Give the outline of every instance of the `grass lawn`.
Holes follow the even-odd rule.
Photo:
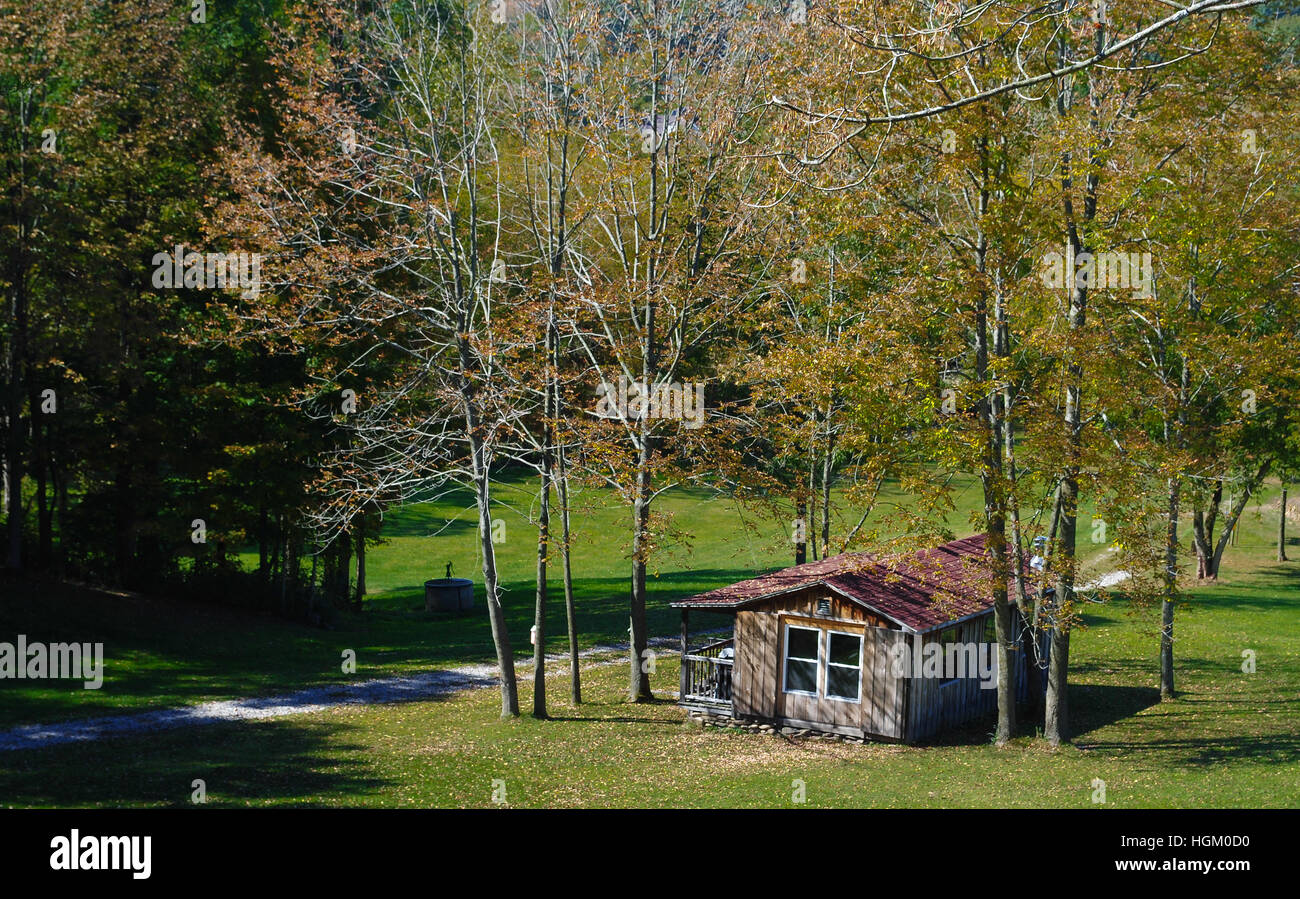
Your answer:
[[[30,641],[103,642],[107,683],[98,691],[81,690],[78,682],[0,680],[0,727],[277,692],[340,680],[343,651],[355,650],[361,674],[380,676],[496,659],[483,600],[474,511],[470,494],[451,493],[438,502],[408,506],[389,516],[383,528],[387,542],[368,551],[368,594],[362,615],[345,613],[331,631],[215,606],[122,596],[49,584],[34,585],[0,601],[0,640],[25,634]],[[669,601],[793,563],[787,526],[740,507],[729,495],[698,489],[668,491],[655,506],[673,531],[652,565],[648,617],[651,634],[674,634],[680,625]],[[581,646],[616,644],[627,640],[630,561],[629,511],[607,490],[588,490],[575,497],[573,569]],[[515,652],[529,656],[535,586],[536,530],[526,517],[533,498],[533,482],[507,481],[498,490],[507,539],[496,547],[508,626]],[[449,560],[455,574],[475,580],[478,609],[467,615],[430,615],[424,611],[423,581],[443,574]],[[970,516],[980,501],[978,483],[967,478],[955,484],[956,508],[947,518],[958,535],[973,533]],[[555,652],[567,645],[559,564],[552,568],[547,628]],[[907,499],[891,484],[877,504],[882,516]],[[255,551],[244,559],[256,563]]]
[[[790,806],[795,779],[804,781],[807,806],[1092,807],[1092,779],[1105,780],[1107,807],[1293,807],[1300,803],[1300,739],[1296,729],[1300,660],[1295,631],[1295,600],[1279,601],[1279,591],[1295,592],[1296,578],[1290,571],[1268,570],[1204,593],[1179,625],[1181,699],[1161,704],[1154,686],[1153,617],[1131,618],[1120,606],[1098,606],[1078,638],[1072,701],[1077,745],[1051,752],[1029,734],[1002,751],[988,745],[989,722],[947,735],[941,743],[920,747],[815,743],[732,731],[691,729],[673,704],[631,705],[620,699],[626,674],[619,662],[586,668],[584,690],[590,701],[575,709],[567,703],[568,681],[558,669],[550,681],[553,721],[499,720],[496,690],[472,690],[439,701],[347,708],[257,724],[220,725],[149,736],[0,754],[0,803],[8,805],[187,806],[194,778],[205,780],[209,806],[267,805],[489,807],[495,780],[502,780],[508,806],[707,807]],[[1240,672],[1240,648],[1256,648],[1260,666],[1253,676]],[[661,660],[671,672],[675,658]]]
[[[1300,562],[1275,564],[1276,497],[1267,492],[1243,523],[1240,540],[1227,554],[1221,582],[1199,588],[1176,622],[1179,700],[1161,703],[1156,693],[1156,610],[1132,611],[1119,602],[1087,607],[1086,628],[1076,632],[1071,651],[1075,745],[1052,753],[1036,740],[1031,724],[1012,748],[989,746],[987,721],[923,747],[805,743],[747,733],[691,729],[673,704],[633,705],[622,701],[626,672],[619,660],[585,669],[584,705],[572,709],[561,665],[549,682],[553,720],[498,720],[499,695],[491,689],[469,691],[436,701],[340,709],[268,722],[221,725],[39,750],[0,753],[0,806],[189,805],[192,779],[206,780],[210,805],[492,806],[493,780],[503,780],[510,806],[790,806],[794,779],[804,781],[808,806],[1091,806],[1092,780],[1106,781],[1107,807],[1300,806]],[[1,634],[22,626],[31,639],[106,639],[110,661],[103,691],[30,689],[29,682],[6,682],[0,707],[7,723],[283,689],[315,680],[342,680],[337,661],[342,647],[358,648],[359,677],[485,658],[486,616],[428,621],[407,584],[429,573],[423,528],[447,519],[436,510],[409,510],[411,531],[375,552],[378,593],[366,613],[333,633],[206,608],[132,599],[93,601],[84,595],[27,597],[5,609]],[[662,568],[653,597],[653,631],[671,634],[676,623],[666,601],[785,561],[740,531],[730,500],[682,493],[672,499],[699,537],[690,555]],[[587,536],[583,544],[582,625],[588,643],[619,639],[625,620],[620,543]],[[529,617],[526,524],[520,523],[506,544],[513,635],[525,644]],[[664,656],[655,683],[675,685],[675,657]],[[1240,671],[1244,648],[1257,652],[1257,673]],[[521,682],[521,706],[530,708],[530,687]],[[53,625],[50,610],[71,613]],[[438,558],[452,550],[439,536]],[[586,534],[602,533],[589,517]]]

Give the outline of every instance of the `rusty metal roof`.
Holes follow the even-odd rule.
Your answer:
[[[988,583],[984,534],[980,534],[886,560],[867,553],[847,553],[759,576],[672,603],[673,607],[691,609],[733,610],[791,592],[821,586],[909,630],[923,633],[989,610],[993,602]]]

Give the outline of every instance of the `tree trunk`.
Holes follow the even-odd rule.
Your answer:
[[[633,507],[633,565],[630,610],[630,671],[629,700],[633,702],[653,701],[646,656],[648,641],[646,618],[647,562],[650,546],[649,522],[651,497],[650,448],[648,429],[643,421],[641,446],[638,459]]]
[[[542,438],[539,493],[539,522],[536,567],[536,586],[533,634],[533,718],[547,719],[545,671],[547,593],[548,589],[547,565],[549,551],[551,479],[553,471],[553,431],[555,416],[552,405],[556,394],[555,381],[554,324],[553,307],[546,323],[545,348],[546,380],[544,384],[542,418]]]
[[[795,556],[794,563],[798,565],[807,562],[808,502],[801,492],[796,501],[796,517],[798,529],[798,536],[804,539],[795,541]]]
[[[1052,633],[1044,727],[1045,739],[1054,747],[1068,740],[1068,661],[1069,637],[1075,594],[1079,459],[1082,441],[1082,365],[1072,360],[1067,363],[1066,399],[1063,420],[1067,460],[1058,495],[1059,515],[1059,544],[1055,555],[1058,562],[1056,592],[1051,604]],[[1070,287],[1071,295],[1069,317],[1071,331],[1083,329],[1086,312],[1086,292],[1077,282]],[[1083,248],[1072,239],[1077,255]]]
[[[37,482],[38,539],[37,546],[37,564],[42,570],[49,567],[52,555],[52,505],[48,493],[49,483],[48,478],[49,466],[48,429],[45,429],[45,434],[36,446],[37,460],[36,468]]]
[[[36,565],[37,569],[46,569],[50,562],[52,537],[51,526],[51,511],[48,493],[49,447],[49,427],[50,414],[41,410],[40,394],[29,368],[27,376],[28,402],[30,422],[31,469],[35,479],[35,495],[37,514],[37,536]]]
[[[269,545],[268,547],[269,514],[266,505],[262,504],[259,509],[257,537],[259,561],[258,566],[258,574],[262,587],[264,591],[269,583],[268,555]]]
[[[816,536],[818,532],[818,509],[816,499],[818,492],[816,479],[817,459],[814,440],[814,445],[810,446],[808,476],[807,487],[809,500],[808,504],[809,518],[807,525],[807,534],[809,538],[812,560],[816,561],[819,557]]]
[[[1054,555],[1059,562],[1055,595],[1051,604],[1052,632],[1044,726],[1045,738],[1053,748],[1069,740],[1068,713],[1068,666],[1069,638],[1075,598],[1077,521],[1079,492],[1078,479],[1082,446],[1082,393],[1083,369],[1074,346],[1067,343],[1063,424],[1066,460],[1058,492],[1059,524],[1059,544]],[[1086,230],[1096,218],[1099,181],[1102,170],[1100,124],[1095,70],[1086,72],[1086,98],[1089,104],[1090,128],[1096,139],[1089,149],[1089,167],[1084,179],[1082,215],[1077,218],[1073,199],[1072,152],[1068,149],[1062,154],[1061,181],[1068,260],[1068,329],[1076,335],[1086,326],[1087,288],[1076,275],[1075,263],[1088,249],[1085,243]],[[1057,110],[1064,116],[1075,100],[1065,81],[1057,95]],[[1105,50],[1107,39],[1105,24],[1100,22],[1094,30],[1095,51],[1099,54]],[[1066,35],[1059,37],[1060,56],[1064,59]]]
[[[575,601],[571,565],[571,529],[567,451],[564,440],[557,430],[555,442],[556,487],[560,508],[562,546],[561,553],[567,634],[568,638],[571,685],[571,701],[575,707],[581,704],[581,681]],[[552,385],[552,406],[558,423],[563,419],[564,406],[559,377],[560,367],[560,343],[553,310],[550,319],[550,328],[552,333],[551,360],[553,374]],[[553,269],[558,273],[561,258],[558,253],[553,262]]]
[[[561,444],[557,449],[557,457],[559,464],[559,477],[557,481],[558,498],[561,506],[562,546],[561,550],[570,660],[571,688],[571,700],[575,706],[581,705],[581,684],[576,616],[570,556],[571,538],[567,462],[564,448]]]
[[[287,521],[284,526],[284,570],[281,576],[281,615],[289,615],[290,597],[296,604],[299,586],[301,565],[300,560],[301,545],[297,527]]]
[[[512,649],[500,599],[492,531],[490,484],[486,449],[479,434],[477,416],[467,403],[467,421],[470,439],[477,509],[485,595],[501,681],[501,717],[517,717],[519,713],[517,686]]]
[[[366,536],[364,515],[360,515],[358,519],[356,538],[356,580],[353,598],[353,605],[356,611],[361,611],[366,590]]]
[[[1286,522],[1288,498],[1286,485],[1284,483],[1281,490],[1279,523],[1278,532],[1278,544],[1277,561],[1281,562],[1288,561],[1285,550],[1286,542]]]
[[[547,716],[545,680],[545,623],[547,592],[547,556],[549,549],[549,508],[550,502],[549,453],[545,453],[541,478],[539,504],[539,524],[536,567],[536,591],[534,625],[533,692],[533,717],[544,720]]]
[[[1078,490],[1078,459],[1081,446],[1081,391],[1082,367],[1072,361],[1068,366],[1064,421],[1068,458],[1065,475],[1062,479],[1057,500],[1060,506],[1057,586],[1051,605],[1052,633],[1044,727],[1045,739],[1054,747],[1068,740],[1068,659],[1070,623],[1075,597]],[[1081,288],[1072,288],[1072,294],[1081,298],[1071,302],[1071,327],[1082,327],[1084,311]]]
[[[1213,579],[1218,576],[1212,562],[1214,535],[1222,500],[1222,482],[1218,481],[1207,508],[1203,508],[1198,500],[1193,511],[1193,543],[1197,556],[1197,579]]]
[[[1180,482],[1176,477],[1168,480],[1168,499],[1165,571],[1165,592],[1162,602],[1162,616],[1160,643],[1160,686],[1162,699],[1171,699],[1175,694],[1173,652],[1174,605],[1177,599],[1178,525],[1180,502]]]
[[[1271,458],[1262,463],[1253,476],[1243,484],[1239,494],[1231,500],[1229,510],[1223,521],[1223,530],[1216,543],[1213,539],[1213,518],[1209,530],[1205,532],[1202,539],[1195,540],[1199,558],[1198,569],[1203,571],[1206,579],[1217,580],[1224,552],[1232,540],[1241,515],[1255,490],[1267,474],[1271,466]],[[1215,491],[1212,515],[1217,514],[1221,493],[1221,487]],[[1212,543],[1214,549],[1205,554]]]
[[[1050,604],[1051,646],[1048,669],[1048,686],[1045,700],[1044,723],[1044,735],[1050,745],[1055,746],[1068,740],[1068,708],[1067,703],[1069,635],[1068,616],[1072,610],[1074,583],[1074,552],[1077,516],[1074,510],[1078,493],[1076,480],[1072,477],[1062,480],[1060,500],[1063,510],[1060,519],[1060,555],[1064,556],[1054,596]]]
[[[346,531],[340,535],[338,551],[337,582],[332,600],[337,603],[339,608],[346,608],[351,599],[350,595],[353,540],[350,532]]]
[[[984,514],[990,563],[990,589],[992,594],[997,644],[998,676],[997,691],[998,721],[994,739],[997,745],[1004,745],[1015,736],[1014,638],[1007,589],[1008,579],[1005,504],[1005,486],[1002,482],[1002,458],[1003,448],[1001,410],[1002,391],[987,391],[989,353],[990,349],[987,295],[982,288],[977,293],[975,313],[975,378],[981,389],[980,411],[985,433],[981,479],[984,497]],[[981,272],[985,269],[986,238],[981,234],[978,255],[978,268]],[[988,198],[985,191],[980,200],[982,210]]]
[[[1015,605],[1019,611],[1021,631],[1020,648],[1024,658],[1028,693],[1028,708],[1034,717],[1042,710],[1042,671],[1039,658],[1040,634],[1037,625],[1037,604],[1029,601],[1026,583],[1026,562],[1024,555],[1022,530],[1016,493],[1018,474],[1015,459],[1014,430],[1010,412],[1011,408],[1009,389],[1004,392],[1004,437],[1009,497],[1008,505],[1011,518],[1011,550],[1009,558],[1015,590]]]
[[[24,512],[22,483],[23,479],[23,458],[26,432],[22,415],[22,404],[25,391],[23,381],[26,357],[27,301],[21,280],[13,287],[10,299],[10,315],[11,325],[7,357],[8,374],[10,381],[7,393],[7,418],[8,432],[5,449],[5,474],[8,505],[7,512],[7,543],[6,564],[9,569],[19,571],[23,568],[22,547]]]
[[[821,555],[823,559],[829,555],[830,520],[831,508],[831,484],[834,471],[835,434],[829,430],[830,414],[828,410],[827,419],[828,428],[826,450],[823,458],[821,505]]]
[[[57,463],[57,457],[52,456],[51,463],[51,476],[54,490],[59,538],[58,548],[55,559],[55,568],[60,576],[64,576],[68,552],[67,539],[69,525],[67,516],[68,508],[66,477]]]
[[[1018,471],[1016,462],[1012,396],[1010,384],[1005,381],[1002,388],[1002,421],[1007,491],[1007,505],[1011,526],[1010,548],[1008,559],[1015,591],[1014,604],[1019,613],[1020,638],[1019,649],[1025,661],[1029,712],[1035,719],[1042,708],[1043,686],[1039,655],[1040,633],[1038,627],[1037,602],[1030,603],[1026,586],[1026,565],[1017,491]],[[1006,300],[999,284],[995,299],[995,353],[1002,358],[1010,356],[1010,339]]]

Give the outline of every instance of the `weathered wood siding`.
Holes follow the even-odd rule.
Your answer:
[[[978,677],[961,678],[945,684],[934,678],[908,678],[903,689],[907,694],[908,717],[902,740],[909,743],[926,739],[944,730],[963,724],[994,712],[997,707],[997,656],[993,650],[994,679],[988,689],[983,688]],[[992,611],[960,625],[959,641],[980,644],[983,640],[986,626],[992,615]],[[1028,701],[1029,693],[1026,659],[1023,652],[1017,651],[1015,655],[1017,701]],[[1048,643],[1046,635],[1040,650],[1046,660]],[[925,644],[938,639],[938,633],[925,636]],[[1022,622],[1017,620],[1013,628],[1018,632]]]
[[[903,685],[893,672],[893,662],[897,645],[908,638],[901,630],[871,627],[865,630],[863,699],[860,710],[859,726],[867,734],[888,739],[901,739],[904,731],[906,694]]]
[[[794,617],[802,617],[821,624],[828,622],[855,622],[880,627],[890,627],[889,622],[828,590],[816,587],[776,597],[752,608],[753,612],[774,613]],[[818,603],[822,599],[830,600],[830,615],[819,615],[817,611]]]
[[[738,715],[864,734],[880,739],[916,742],[995,711],[997,689],[982,689],[978,676],[958,679],[946,684],[935,678],[897,677],[892,665],[900,641],[912,646],[913,635],[820,587],[778,597],[735,614],[734,712]],[[863,637],[861,701],[856,703],[825,698],[823,685],[818,697],[784,693],[783,659],[786,628],[792,625],[859,634]],[[979,645],[992,611],[959,625],[959,642]],[[1024,653],[1016,652],[1018,700],[1029,699]],[[830,614],[817,614],[818,600],[830,600]],[[927,635],[923,642],[938,641],[938,633]],[[823,633],[821,653],[826,653],[826,637]],[[824,679],[824,664],[818,669]]]
[[[733,686],[733,701],[736,714],[767,718],[776,717],[777,669],[779,665],[776,616],[765,612],[750,610],[737,611],[734,631],[735,639],[735,659]]]
[[[908,676],[904,689],[908,695],[908,716],[903,738],[907,743],[924,739],[942,730],[971,720],[987,711],[987,702],[990,697],[996,702],[996,689],[981,689],[979,677],[967,677],[945,682],[941,678]],[[958,626],[958,642],[977,645],[982,642],[988,615],[982,615]],[[924,635],[922,647],[938,641],[938,633]],[[915,654],[915,637],[909,637],[909,641]]]
[[[890,721],[901,720],[901,710],[894,708],[902,700],[896,688],[888,685],[872,669],[879,666],[871,640],[863,638],[861,701],[857,702],[785,693],[783,663],[786,629],[791,625],[817,628],[821,630],[863,635],[870,629],[884,630],[888,622],[823,588],[813,588],[777,598],[735,614],[736,662],[734,689],[735,714],[785,721],[822,725],[856,733],[863,728],[863,708],[869,697],[868,679],[881,691],[877,701],[892,714]],[[830,602],[829,614],[818,614],[818,605],[823,599]],[[822,653],[827,649],[823,633]]]

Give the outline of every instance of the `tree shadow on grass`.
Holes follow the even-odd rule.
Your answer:
[[[480,583],[476,608],[459,615],[424,613],[422,585],[368,603],[365,614],[344,616],[337,630],[325,631],[221,608],[133,597],[109,599],[68,586],[56,597],[24,593],[21,602],[0,609],[0,631],[28,634],[29,639],[104,642],[106,650],[104,691],[84,691],[79,681],[5,681],[0,688],[0,728],[38,722],[45,723],[191,703],[208,698],[273,695],[336,679],[341,649],[354,649],[362,663],[385,668],[371,668],[369,676],[415,671],[433,665],[492,663],[496,657]],[[582,647],[626,643],[628,616],[627,579],[578,579],[578,631]],[[752,576],[749,570],[702,569],[664,574],[653,583],[648,605],[648,626],[651,637],[676,637],[680,613],[668,606],[671,600]],[[528,635],[533,622],[532,583],[517,580],[508,586],[519,593],[504,607],[517,665],[528,655]],[[562,586],[556,584],[548,608],[547,633],[560,635],[566,632]],[[692,632],[725,626],[729,616],[692,616]],[[550,646],[554,653],[564,646],[560,638]],[[676,684],[675,670],[662,683]]]
[[[1272,734],[1219,737],[1198,737],[1155,739],[1138,741],[1111,740],[1086,741],[1086,748],[1093,750],[1133,752],[1150,752],[1172,757],[1169,763],[1193,766],[1202,766],[1237,761],[1248,761],[1272,764],[1294,764],[1300,761],[1300,734]]]
[[[77,807],[139,805],[190,806],[194,779],[205,781],[208,807],[235,806],[269,801],[312,804],[327,797],[348,803],[393,785],[393,781],[375,774],[366,756],[371,747],[347,735],[362,728],[338,722],[276,721],[208,726],[162,736],[109,740],[0,754],[0,793],[9,805]]]
[[[1104,658],[1080,662],[1071,661],[1070,677],[1075,680],[1085,676],[1090,678],[1121,674],[1135,679],[1148,681],[1154,687],[1159,677],[1159,670],[1154,660],[1143,658]],[[1240,656],[1229,655],[1222,658],[1211,658],[1178,654],[1175,649],[1175,678],[1206,675],[1218,677],[1233,674],[1242,662]]]
[[[1117,724],[1159,704],[1161,700],[1159,689],[1154,687],[1084,684],[1075,684],[1069,686],[1070,731],[1074,740],[1086,739],[1087,735],[1094,731]]]
[[[681,724],[654,718],[629,716],[590,717],[557,715],[551,714],[547,720],[555,722],[596,724],[605,723],[617,723],[651,725],[657,725],[668,730],[680,730]]]
[[[1073,739],[1085,738],[1088,733],[1119,723],[1159,703],[1161,698],[1158,689],[1138,687],[1080,684],[1070,684],[1068,702],[1072,719],[1069,723]],[[992,741],[997,719],[996,711],[967,724],[940,733],[916,745],[923,746],[964,746],[987,745]],[[1035,736],[1042,728],[1042,709],[1032,713],[1028,704],[1020,703],[1017,707],[1017,736]]]
[[[475,581],[475,608],[461,613],[428,613],[423,611],[423,587],[412,585],[392,589],[381,599],[368,601],[368,615],[408,625],[437,631],[420,649],[432,659],[488,660],[493,654],[490,628],[481,581]],[[628,640],[629,586],[627,578],[579,578],[574,581],[579,636],[585,645],[620,644]],[[672,601],[754,576],[752,571],[710,569],[663,574],[653,581],[647,601],[647,624],[651,637],[670,637],[679,634],[680,612],[669,605]],[[529,631],[533,624],[535,581],[515,580],[503,583],[505,621],[513,643],[527,648]],[[567,631],[562,583],[556,581],[548,592],[547,634],[562,635]],[[714,629],[727,625],[732,615],[692,614],[692,631]],[[459,652],[472,643],[474,652]]]
[[[448,510],[442,507],[424,504],[405,507],[399,514],[391,515],[385,519],[382,534],[383,538],[404,537],[418,537],[451,536],[477,530],[477,517],[472,515],[455,518],[446,517]]]
[[[1253,580],[1244,583],[1237,580],[1234,572],[1226,561],[1222,573],[1225,581],[1202,581],[1195,587],[1190,603],[1193,608],[1230,608],[1236,611],[1278,611],[1296,607],[1300,602],[1300,565],[1295,562],[1275,563],[1254,569],[1250,574]]]
[[[639,716],[635,714],[638,710],[677,706],[677,699],[658,695],[648,702],[633,703],[623,698],[617,699],[601,698],[586,701],[576,708],[570,705],[562,705],[563,713],[557,714],[553,711],[548,717],[547,721],[556,722],[597,724],[606,722],[651,725],[658,725],[668,729],[678,729],[682,726],[680,720]],[[531,691],[521,697],[521,705],[531,707]]]
[[[1200,766],[1240,760],[1291,765],[1300,760],[1300,735],[1293,733],[1252,733],[1249,724],[1260,704],[1300,705],[1300,700],[1266,699],[1250,696],[1228,698],[1220,695],[1181,694],[1177,702],[1168,706],[1170,717],[1162,718],[1159,711],[1145,717],[1141,731],[1123,725],[1141,712],[1154,711],[1162,705],[1158,688],[1086,684],[1072,684],[1069,693],[1071,742],[1080,749],[1108,752],[1141,753],[1161,756],[1174,765]],[[1236,707],[1215,713],[1217,720],[1239,716],[1244,720],[1239,732],[1229,736],[1206,734],[1183,736],[1187,725],[1177,715],[1186,705],[1198,705]]]
[[[1113,623],[1113,618],[1084,611],[1078,615],[1082,626],[1086,628],[1107,626]]]

